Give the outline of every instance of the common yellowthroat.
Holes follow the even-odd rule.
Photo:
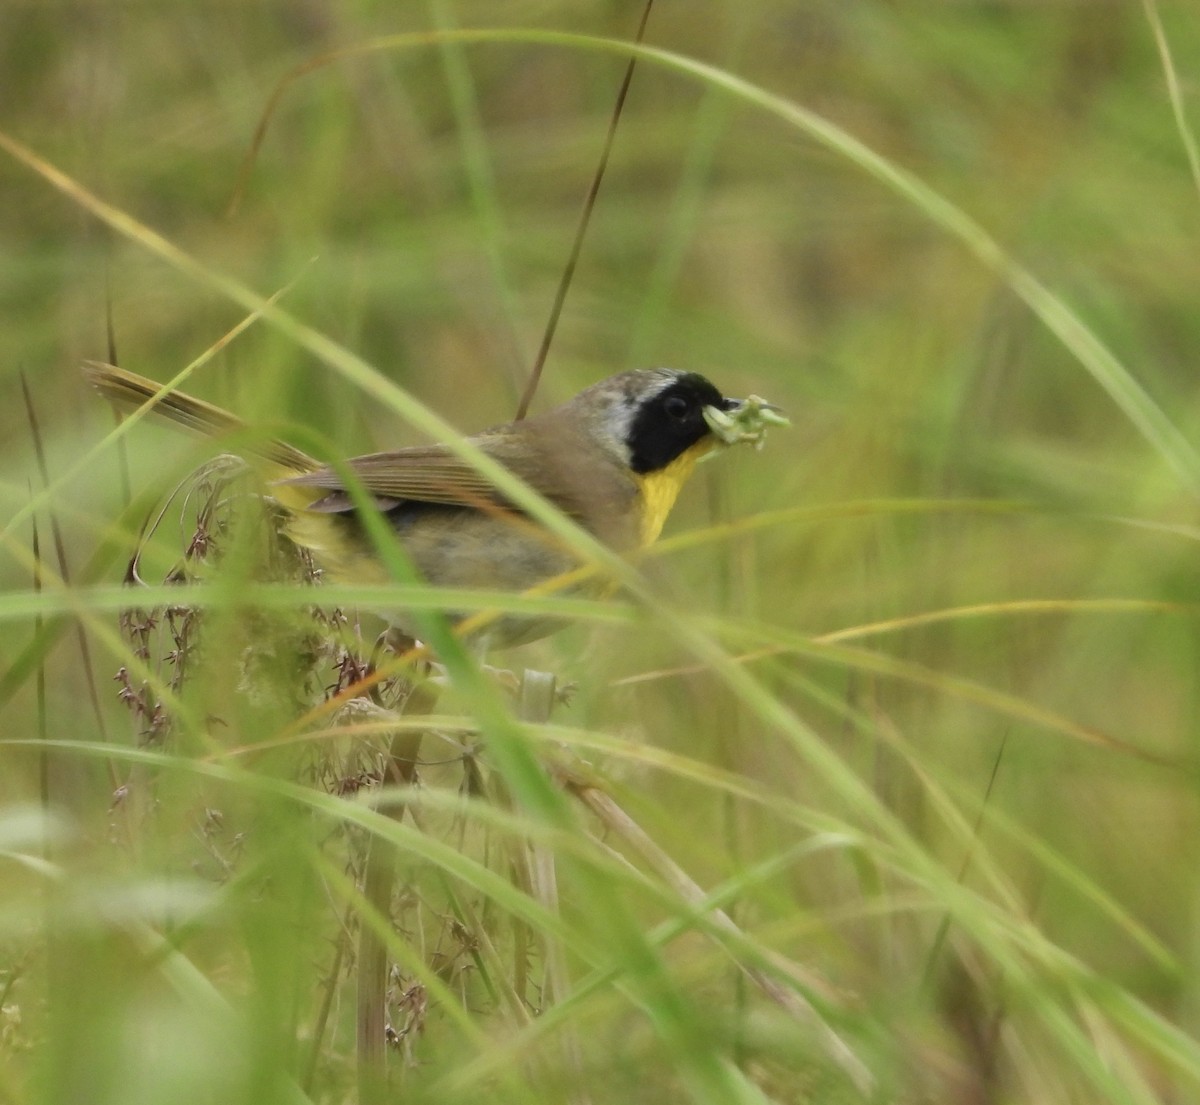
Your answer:
[[[744,440],[759,444],[768,424],[787,425],[777,409],[754,396],[744,400],[726,398],[703,375],[661,368],[623,372],[589,387],[564,404],[526,420],[501,424],[468,439],[615,551],[630,552],[655,542],[680,490],[701,457],[720,446]],[[469,464],[443,445],[428,445],[356,457],[345,464],[388,521],[416,570],[432,585],[520,592],[579,566],[571,552],[519,511]],[[282,441],[270,441],[255,449],[274,498],[287,513],[286,536],[312,556],[327,578],[348,583],[380,583],[388,578],[340,473]],[[174,422],[217,438],[245,428],[236,415],[175,390],[156,399],[152,411]],[[112,365],[88,362],[84,375],[104,396],[121,404],[139,406],[155,399],[161,385]],[[555,624],[509,617],[489,632],[489,643],[498,647],[528,641],[555,628]],[[388,618],[408,634],[415,628],[401,612]]]

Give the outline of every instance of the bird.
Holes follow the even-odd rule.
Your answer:
[[[350,458],[340,465],[326,465],[284,441],[270,440],[251,447],[271,496],[283,510],[283,536],[310,554],[325,580],[359,585],[386,582],[391,576],[360,515],[364,498],[383,516],[417,574],[434,587],[522,592],[579,567],[578,556],[524,513],[471,465],[443,444],[417,445]],[[680,491],[701,458],[723,446],[746,440],[760,446],[767,425],[788,425],[779,409],[754,395],[745,400],[729,398],[700,373],[669,368],[627,370],[589,386],[561,405],[523,420],[503,423],[469,436],[467,440],[569,516],[595,538],[621,555],[649,547],[659,536]],[[246,424],[227,410],[114,365],[91,361],[82,366],[86,380],[104,397],[122,406],[147,406],[160,417],[217,439],[246,429]],[[508,647],[544,636],[562,622],[527,616],[506,616],[488,627],[488,648]],[[388,611],[385,618],[409,636],[417,636],[418,625],[405,611]]]

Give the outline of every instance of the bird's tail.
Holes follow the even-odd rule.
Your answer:
[[[310,472],[321,467],[320,463],[302,451],[280,440],[271,439],[255,443],[250,441],[246,432],[247,424],[226,410],[177,390],[165,391],[159,383],[119,367],[101,362],[89,361],[84,363],[82,370],[86,380],[110,401],[125,407],[149,407],[154,415],[208,436],[217,437],[239,434],[243,439],[245,450],[282,469],[281,477]]]

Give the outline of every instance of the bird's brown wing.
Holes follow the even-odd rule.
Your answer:
[[[443,445],[411,447],[352,458],[343,463],[383,510],[406,501],[462,506],[512,508],[507,499],[477,470]],[[520,430],[502,427],[472,437],[472,442],[544,496],[569,513],[575,513],[552,467],[538,462],[540,452]],[[352,510],[354,505],[345,480],[335,467],[326,466],[281,482],[286,485],[328,492],[307,506],[313,511],[336,512]]]

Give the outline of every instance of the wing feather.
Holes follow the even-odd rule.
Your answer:
[[[352,458],[344,462],[364,488],[385,509],[405,501],[448,505],[485,507],[489,505],[511,509],[511,504],[485,477],[443,445],[417,446]],[[552,468],[539,462],[539,453],[521,431],[503,427],[473,437],[471,441],[563,510],[573,514],[571,499]],[[332,513],[354,509],[345,481],[335,468],[326,466],[280,482],[289,485],[329,492],[309,508]]]

